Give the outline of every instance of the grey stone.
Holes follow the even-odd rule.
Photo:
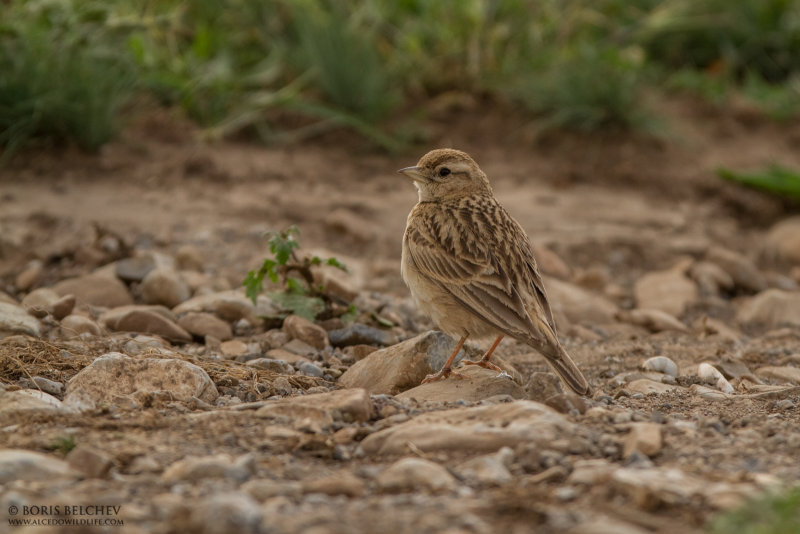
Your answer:
[[[301,361],[296,364],[296,367],[299,372],[304,375],[314,377],[322,377],[324,373],[323,370],[316,365],[311,362],[305,362]]]
[[[170,268],[160,267],[149,272],[142,282],[140,287],[142,298],[146,304],[164,305],[170,309],[189,299],[191,295],[188,285],[185,283],[177,272]]]
[[[117,278],[101,274],[90,274],[84,276],[62,280],[51,288],[61,296],[71,294],[75,296],[78,304],[88,304],[101,307],[112,308],[133,304],[133,300],[125,285]]]
[[[357,323],[341,329],[332,330],[328,332],[331,345],[335,347],[342,347],[362,344],[369,345],[387,346],[397,343],[396,336],[389,332],[362,324]]]
[[[25,334],[37,337],[41,336],[41,329],[39,321],[34,317],[28,314],[23,307],[4,302],[0,302],[0,338],[16,334]]]
[[[174,322],[174,316],[165,308],[158,306],[131,305],[115,308],[104,313],[100,316],[100,320],[108,330],[135,332],[157,335],[174,342],[186,343],[192,340],[192,336]]]
[[[191,312],[185,314],[178,319],[179,326],[195,336],[202,337],[209,335],[222,341],[230,340],[233,335],[232,329],[229,323],[220,319],[211,313],[203,312]]]
[[[379,489],[385,492],[393,493],[422,491],[433,493],[452,492],[458,485],[454,477],[445,468],[438,464],[421,458],[410,457],[398,460],[379,474],[376,480]]]
[[[203,369],[186,361],[175,359],[160,359],[152,358],[134,359],[119,353],[109,353],[95,359],[92,363],[72,378],[67,385],[65,404],[83,410],[92,410],[101,402],[110,402],[117,396],[127,396],[139,391],[147,393],[166,391],[177,400],[188,400],[194,396],[206,402],[213,402],[218,395],[215,385]]]
[[[41,453],[14,449],[0,450],[0,484],[7,484],[17,481],[36,481],[47,482],[51,481],[78,478],[79,474],[69,466],[66,462]]]
[[[468,450],[472,452],[493,452],[504,446],[512,447],[519,443],[547,446],[556,439],[571,436],[574,431],[574,425],[552,409],[542,404],[525,400],[518,400],[507,403],[423,413],[407,421],[369,435],[360,444],[366,455],[407,453],[410,442],[416,449],[426,452],[457,450]]]

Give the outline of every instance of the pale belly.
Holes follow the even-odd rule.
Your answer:
[[[406,253],[404,249],[401,265],[401,274],[409,288],[413,299],[421,312],[429,317],[440,330],[454,337],[460,337],[466,335],[473,339],[478,339],[503,335],[499,331],[469,311],[437,284],[422,276],[406,259]]]

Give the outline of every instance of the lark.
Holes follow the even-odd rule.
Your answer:
[[[409,214],[403,239],[401,273],[418,307],[444,332],[460,340],[440,371],[425,378],[424,383],[451,377],[467,378],[450,367],[467,338],[494,338],[493,344],[480,360],[462,362],[500,371],[489,359],[503,338],[509,336],[530,346],[543,355],[550,366],[572,390],[586,396],[590,390],[588,382],[557,339],[556,327],[528,237],[522,228],[497,201],[486,175],[467,153],[453,149],[436,149],[424,155],[415,166],[397,171],[414,180],[420,199]]]

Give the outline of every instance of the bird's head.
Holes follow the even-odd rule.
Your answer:
[[[452,149],[436,149],[425,154],[415,166],[402,169],[397,171],[412,179],[419,191],[420,201],[434,201],[476,195],[491,195],[492,191],[488,180],[485,174],[470,156],[464,152]]]

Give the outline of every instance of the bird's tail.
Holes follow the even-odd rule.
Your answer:
[[[576,393],[583,396],[589,396],[591,389],[587,380],[572,359],[558,341],[554,343],[540,344],[539,342],[535,347],[545,358],[550,367],[556,372],[564,383],[572,390]]]

